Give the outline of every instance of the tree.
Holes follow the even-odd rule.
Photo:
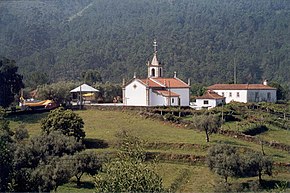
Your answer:
[[[260,153],[254,152],[250,153],[247,153],[244,159],[245,159],[243,167],[243,171],[244,175],[249,176],[258,176],[259,178],[259,183],[261,186],[262,182],[262,174],[266,174],[270,176],[272,175],[272,172],[273,162],[271,158]]]
[[[4,192],[9,191],[8,183],[10,182],[12,175],[13,164],[12,166],[13,155],[14,149],[12,137],[13,133],[10,129],[9,126],[9,122],[5,119],[5,115],[4,110],[0,107],[0,158],[0,192]]]
[[[53,131],[48,134],[43,133],[42,135],[35,137],[24,143],[18,143],[13,154],[13,186],[13,191],[18,192],[30,192],[55,190],[59,185],[68,181],[73,175],[73,168],[70,159],[72,158],[67,155],[72,155],[78,151],[82,150],[83,146],[79,140],[79,142],[72,136],[67,136],[61,133],[61,131]]]
[[[126,138],[121,140],[121,144],[118,158],[112,160],[104,165],[101,172],[96,176],[95,181],[95,185],[98,192],[160,192],[164,191],[162,184],[162,179],[155,171],[154,165],[146,163],[143,156],[138,156],[143,154],[144,152],[142,147],[138,147],[140,142],[135,141],[139,139],[126,134],[125,136]]]
[[[94,70],[90,69],[86,71],[81,73],[81,76],[84,82],[91,85],[102,82],[102,78],[100,72],[96,70]]]
[[[41,124],[42,131],[48,134],[49,133],[53,131],[60,131],[65,135],[70,136],[74,136],[79,142],[79,140],[83,140],[85,136],[85,133],[83,129],[84,123],[81,117],[75,113],[71,110],[65,110],[65,109],[61,107],[54,110],[50,112],[46,118],[42,119]]]
[[[18,92],[19,94],[20,89],[24,87],[24,85],[22,81],[22,76],[17,73],[18,68],[14,60],[10,60],[6,58],[0,58],[0,106],[6,108],[14,101],[14,97]]]
[[[25,125],[21,125],[17,128],[16,129],[14,135],[14,139],[19,142],[20,141],[21,141],[26,138],[29,138],[28,130],[23,126]]]
[[[210,134],[218,132],[219,127],[220,129],[221,124],[221,120],[219,116],[210,114],[211,115],[204,115],[194,116],[193,119],[193,124],[194,128],[198,129],[205,132],[206,136],[206,142],[209,142],[209,136]]]
[[[77,186],[80,186],[80,181],[83,174],[86,173],[92,175],[93,175],[97,174],[99,170],[100,170],[102,165],[102,161],[101,158],[94,153],[92,152],[82,152],[75,154],[72,158],[73,162],[72,167],[74,168],[73,175],[76,177],[77,181]]]
[[[215,145],[209,149],[207,157],[207,164],[210,169],[211,170],[219,175],[224,177],[226,183],[227,183],[228,177],[239,176],[241,173],[240,168],[241,162],[239,154],[237,153],[237,149],[231,146],[227,145]]]
[[[55,101],[56,103],[66,105],[71,99],[71,95],[70,90],[77,86],[76,85],[75,83],[69,82],[60,81],[60,82],[55,83],[47,85],[48,84],[41,85],[37,87],[37,93],[39,98],[44,100],[46,99],[50,99]]]
[[[58,187],[63,184],[67,183],[72,176],[73,176],[73,172],[74,168],[72,168],[67,159],[71,159],[70,158],[65,156],[66,157],[58,158],[53,158],[50,162],[46,164],[42,163],[36,168],[35,168],[31,174],[32,181],[36,182],[33,186],[38,189],[33,191],[45,192],[48,192],[52,190],[56,192]]]
[[[37,71],[39,72],[33,72],[29,74],[29,75],[25,77],[24,82],[25,80],[25,86],[30,88],[31,89],[35,89],[40,85],[48,84],[49,82],[48,75],[45,73],[41,72]]]

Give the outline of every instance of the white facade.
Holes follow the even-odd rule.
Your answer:
[[[171,90],[171,91],[180,95],[179,99],[180,101],[180,106],[189,106],[190,100],[190,93],[189,88],[173,88],[169,90]]]
[[[147,97],[147,91],[148,93],[146,86],[141,83],[136,79],[129,83],[123,91],[123,102],[125,105],[132,106],[148,106]]]
[[[252,102],[276,102],[277,100],[277,92],[276,88],[271,87],[266,84],[266,82],[263,84],[219,84],[213,85],[208,87],[208,89],[212,90],[222,96],[226,97],[226,103],[233,101],[245,103]]]
[[[247,90],[212,90],[215,92],[220,95],[225,97],[225,101],[226,103],[230,103],[231,101],[235,101],[240,102],[247,103],[248,99],[247,94]]]
[[[193,108],[196,108],[194,109],[198,110],[206,108],[204,109],[210,109],[215,107],[223,103],[223,100],[221,99],[196,99],[196,103],[195,101]]]

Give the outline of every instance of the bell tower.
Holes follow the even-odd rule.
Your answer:
[[[162,65],[158,62],[157,55],[157,44],[156,40],[154,40],[153,45],[154,49],[153,58],[150,64],[149,60],[147,64],[148,68],[148,77],[151,78],[149,77],[155,78],[162,77],[163,75],[163,69]]]

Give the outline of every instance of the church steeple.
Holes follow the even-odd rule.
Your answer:
[[[153,57],[151,63],[148,61],[147,65],[148,67],[148,77],[153,77],[158,78],[156,77],[161,77],[163,76],[163,72],[162,65],[158,62],[157,55],[157,42],[155,39],[153,43],[154,50]]]

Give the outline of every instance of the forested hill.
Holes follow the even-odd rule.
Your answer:
[[[239,83],[247,83],[260,82],[265,78],[289,86],[290,74],[290,0],[285,0],[125,0],[25,0],[21,1],[0,1],[0,55],[16,60],[21,72],[27,77],[31,72],[47,73],[52,81],[76,79],[80,76],[80,72],[86,69],[96,69],[100,71],[105,81],[121,82],[122,77],[130,79],[135,71],[138,76],[145,76],[147,72],[145,63],[152,55],[153,50],[152,43],[155,37],[158,42],[158,50],[159,60],[165,64],[166,74],[171,76],[176,70],[179,77],[184,79],[191,78],[193,82],[208,84],[219,82],[233,82],[234,62],[237,67],[237,79]]]

